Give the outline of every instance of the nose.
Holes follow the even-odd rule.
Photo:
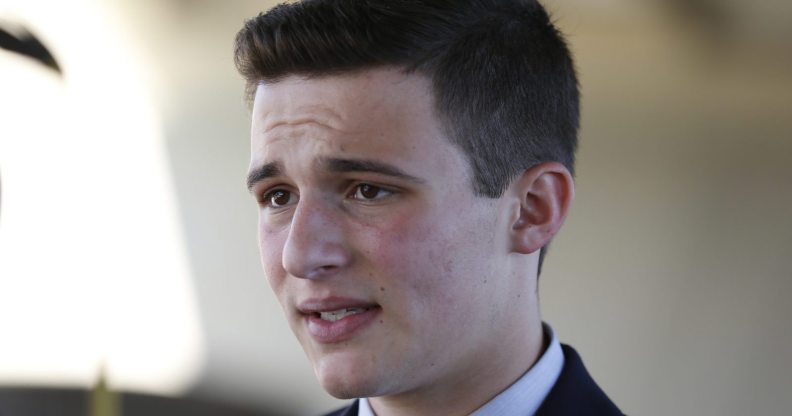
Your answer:
[[[339,209],[323,201],[301,198],[293,214],[287,239],[283,248],[282,261],[284,269],[291,275],[299,278],[314,279],[331,276],[349,265],[352,259],[346,240]]]

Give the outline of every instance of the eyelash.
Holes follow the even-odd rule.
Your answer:
[[[373,202],[388,198],[397,193],[395,190],[381,186],[368,183],[362,182],[360,183],[356,183],[346,195],[352,199],[365,202]],[[282,188],[276,188],[268,191],[263,194],[259,202],[264,207],[276,209],[283,208],[294,203],[292,202],[292,198],[297,196],[293,192]],[[289,193],[289,199],[287,203],[282,205],[277,206],[271,203],[273,198],[279,193]],[[377,191],[375,197],[370,198],[358,197],[358,193],[362,192],[364,187],[369,187]],[[384,197],[379,195],[385,193]]]
[[[353,195],[353,198],[358,200],[365,201],[378,201],[382,199],[387,198],[395,194],[395,191],[381,186],[375,185],[368,183],[357,183],[352,189],[351,195]],[[360,191],[362,193],[363,187],[369,187],[377,190],[377,195],[383,192],[387,194],[387,195],[379,197],[375,196],[374,198],[358,198],[357,195]]]

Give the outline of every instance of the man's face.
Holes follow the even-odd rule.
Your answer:
[[[338,397],[366,397],[415,392],[445,383],[454,383],[480,373],[507,333],[519,330],[509,310],[509,299],[518,297],[526,285],[515,286],[508,249],[508,230],[519,200],[478,198],[472,191],[470,170],[463,154],[448,141],[434,116],[429,81],[419,75],[406,75],[397,70],[379,69],[344,75],[309,79],[294,77],[258,87],[253,112],[251,159],[252,192],[259,201],[261,258],[267,278],[325,390]]]

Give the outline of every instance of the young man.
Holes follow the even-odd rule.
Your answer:
[[[621,415],[588,375],[574,349],[560,345],[551,328],[541,322],[536,287],[544,249],[562,225],[574,195],[572,173],[578,123],[578,89],[573,64],[565,44],[541,6],[533,1],[311,0],[281,5],[247,22],[237,37],[235,59],[253,101],[249,187],[260,206],[260,251],[266,275],[322,386],[336,398],[361,398],[333,415],[561,415]]]

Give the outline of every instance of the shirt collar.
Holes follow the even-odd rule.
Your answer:
[[[562,370],[564,363],[564,358],[560,343],[555,333],[548,324],[543,323],[544,336],[550,339],[548,347],[537,362],[520,378],[508,388],[496,396],[473,413],[472,416],[530,415],[536,412],[555,384]],[[373,411],[367,399],[362,397],[359,402],[358,416],[375,416]]]

